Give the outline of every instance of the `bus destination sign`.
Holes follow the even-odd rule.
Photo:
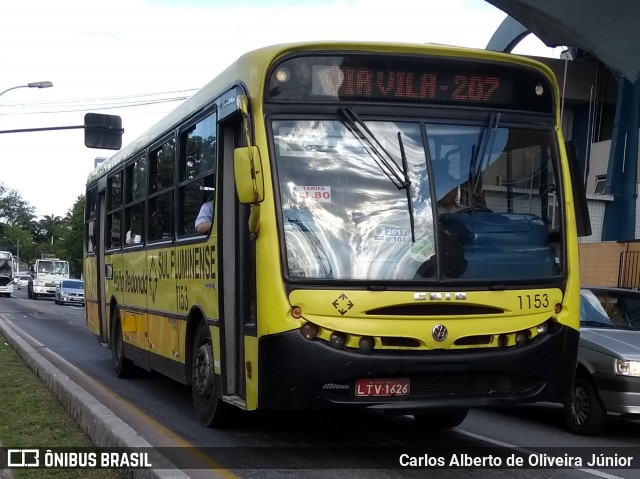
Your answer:
[[[385,102],[412,103],[454,106],[479,106],[549,113],[553,113],[553,90],[547,78],[538,71],[521,65],[505,63],[433,57],[399,57],[343,55],[339,56],[305,56],[291,58],[280,63],[272,69],[267,89],[267,102]]]
[[[313,70],[312,92],[317,95],[330,95],[348,98],[416,100],[455,102],[480,102],[503,103],[513,101],[513,86],[511,82],[497,76],[453,74],[449,73],[405,71],[370,68],[346,68],[339,70],[338,67],[316,66]]]

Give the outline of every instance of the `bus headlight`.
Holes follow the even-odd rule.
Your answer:
[[[616,359],[615,362],[615,368],[616,374],[620,375],[640,377],[640,361],[631,361]]]

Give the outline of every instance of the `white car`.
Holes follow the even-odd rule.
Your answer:
[[[22,287],[27,288],[28,284],[31,279],[31,275],[21,275],[15,278],[15,283],[18,290],[20,290]]]

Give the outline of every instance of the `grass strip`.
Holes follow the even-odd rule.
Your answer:
[[[94,445],[43,383],[31,370],[7,342],[4,336],[0,333],[0,441],[4,448],[50,448],[54,447],[79,448],[93,447]],[[15,479],[55,478],[84,479],[115,479],[121,477],[115,470],[102,469],[13,469],[12,473]]]

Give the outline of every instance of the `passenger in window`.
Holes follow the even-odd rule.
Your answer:
[[[207,200],[201,207],[198,215],[195,221],[196,232],[201,235],[208,234],[210,230],[212,225],[213,215],[213,194]]]
[[[141,243],[141,235],[135,232],[140,231],[139,224],[136,216],[133,216],[131,222],[131,228],[127,231],[125,241],[126,244],[137,244]]]

